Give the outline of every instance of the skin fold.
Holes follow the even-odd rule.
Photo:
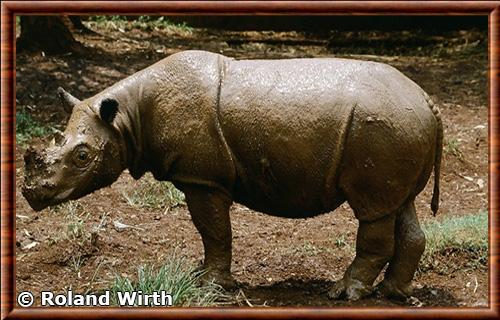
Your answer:
[[[29,148],[25,155],[26,173],[22,193],[35,210],[83,196],[113,183],[126,168],[136,180],[149,171],[156,179],[171,181],[184,193],[193,222],[202,237],[205,253],[206,281],[214,280],[228,289],[236,285],[230,273],[232,236],[229,210],[231,203],[237,202],[270,215],[293,218],[305,218],[332,211],[347,200],[359,222],[355,259],[329,293],[332,298],[359,299],[371,293],[374,280],[388,262],[384,280],[378,286],[379,291],[390,297],[403,298],[411,294],[411,282],[426,242],[415,213],[414,199],[423,190],[434,168],[433,213],[438,210],[439,178],[443,133],[439,110],[421,88],[394,68],[380,63],[342,59],[237,60],[220,55],[201,51],[185,51],[173,55],[117,83],[91,98],[81,101],[61,89],[57,91],[62,103],[71,116],[64,134],[46,148]]]

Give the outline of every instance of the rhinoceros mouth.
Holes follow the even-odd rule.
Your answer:
[[[30,206],[30,207],[36,211],[40,211],[51,205],[50,200],[46,198],[42,197],[38,197],[33,194],[32,190],[28,189],[23,189],[22,193]]]
[[[67,190],[61,193],[60,193],[54,197],[54,200],[61,201],[63,201],[67,199],[73,192],[75,188],[71,188]]]
[[[23,188],[22,192],[27,201],[31,208],[36,211],[40,211],[50,206],[56,205],[63,202],[68,199],[73,192],[75,188],[71,188],[55,195],[39,194],[31,188],[27,187]]]

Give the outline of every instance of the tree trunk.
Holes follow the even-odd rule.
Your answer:
[[[76,41],[68,28],[63,21],[63,17],[57,16],[21,16],[20,24],[21,26],[21,32],[19,37],[17,40],[17,50],[37,51],[38,50],[42,51],[48,54],[58,54],[81,51],[82,45]]]
[[[80,16],[69,16],[69,19],[71,22],[74,30],[72,31],[75,32],[87,34],[94,34],[96,33],[92,30],[88,28],[82,23],[81,18]]]

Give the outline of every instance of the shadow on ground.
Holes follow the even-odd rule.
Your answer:
[[[444,306],[451,307],[458,306],[458,300],[449,291],[436,287],[429,287],[425,286],[421,288],[415,289],[413,296],[406,301],[396,301],[385,299],[374,293],[370,296],[358,301],[348,302],[345,300],[333,300],[328,298],[327,293],[330,288],[334,285],[334,281],[310,279],[308,280],[300,280],[289,278],[285,280],[267,285],[250,286],[245,284],[241,284],[241,290],[243,293],[243,299],[238,299],[247,305],[262,306],[345,306],[347,305],[361,307],[369,306],[400,307],[431,307]]]

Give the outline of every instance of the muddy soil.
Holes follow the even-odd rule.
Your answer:
[[[441,34],[416,35],[427,40],[408,48],[404,40],[415,35],[411,32],[341,32],[321,34],[294,32],[232,32],[202,29],[184,30],[123,31],[110,29],[95,29],[96,34],[75,35],[88,48],[84,53],[49,57],[39,53],[18,53],[16,64],[17,77],[16,86],[17,110],[27,111],[40,122],[63,130],[68,117],[58,103],[55,93],[58,86],[62,86],[79,98],[89,97],[125,77],[175,52],[188,49],[202,49],[238,58],[345,57],[379,61],[393,65],[424,88],[441,109],[446,138],[442,169],[441,209],[437,218],[431,215],[430,205],[433,183],[429,183],[416,202],[420,222],[443,217],[473,214],[487,209],[488,121],[487,34],[477,31],[454,31]],[[468,267],[466,263],[470,258],[466,253],[446,260],[449,268],[419,272],[416,276],[414,298],[404,302],[395,302],[372,296],[354,303],[327,299],[325,292],[342,275],[354,256],[357,222],[347,204],[330,213],[308,219],[287,219],[267,216],[236,204],[231,209],[234,242],[232,271],[249,303],[253,305],[280,306],[488,306],[488,266]],[[43,290],[62,291],[69,289],[80,292],[101,290],[108,287],[116,274],[134,276],[139,265],[158,264],[174,251],[196,263],[202,261],[202,245],[185,206],[155,210],[133,207],[127,203],[122,193],[139,184],[126,172],[110,187],[98,191],[78,201],[85,212],[84,229],[87,233],[101,225],[96,236],[78,241],[67,240],[68,217],[52,210],[33,211],[20,193],[23,171],[22,155],[27,145],[18,145],[16,149],[16,246],[17,291],[29,290],[36,294]],[[112,225],[113,220],[140,227],[119,232]],[[390,44],[384,40],[398,38],[403,40]]]

